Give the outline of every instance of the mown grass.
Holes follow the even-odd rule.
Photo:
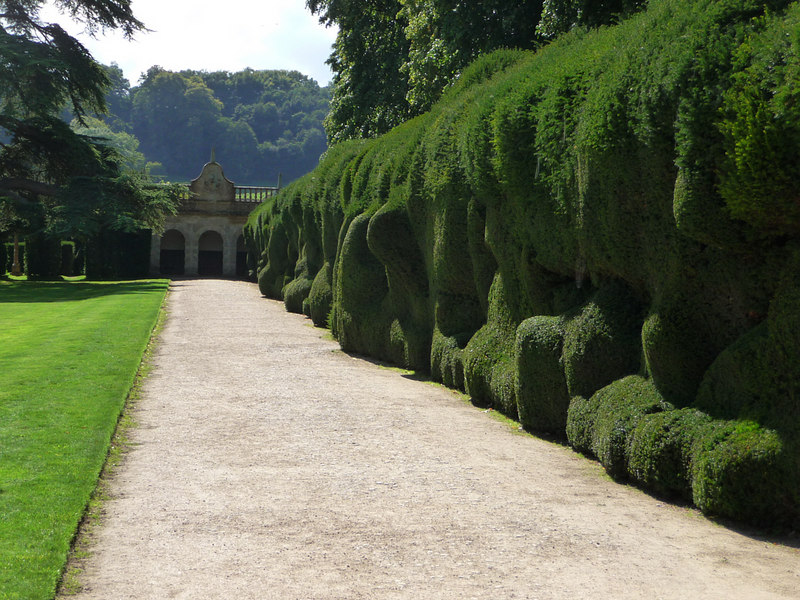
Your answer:
[[[69,548],[106,458],[115,427],[156,320],[168,286],[167,280],[105,283],[66,283],[0,282],[0,599],[52,599],[64,566]]]

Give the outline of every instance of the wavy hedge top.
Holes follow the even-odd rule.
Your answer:
[[[800,105],[796,102],[800,81],[800,6],[789,2],[651,0],[648,10],[614,27],[571,33],[538,52],[499,51],[476,61],[433,109],[378,139],[344,143],[329,150],[318,168],[252,214],[245,232],[263,292],[331,327],[344,348],[427,369],[445,383],[465,388],[475,399],[519,416],[527,427],[567,437],[575,447],[597,455],[609,471],[660,490],[682,493],[707,511],[763,522],[799,518],[800,331],[795,300],[800,299],[800,161]],[[768,473],[757,482],[743,472]]]

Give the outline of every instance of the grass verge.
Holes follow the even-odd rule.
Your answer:
[[[167,317],[166,300],[162,304],[148,344],[143,356],[132,387],[124,405],[111,441],[107,458],[75,536],[57,589],[56,598],[72,596],[83,591],[81,577],[85,570],[86,562],[91,555],[91,548],[93,543],[95,528],[102,523],[105,503],[112,497],[110,492],[113,478],[132,444],[129,436],[136,423],[134,412],[140,396],[143,383],[151,369],[150,359],[156,347],[156,342]]]
[[[68,283],[0,282],[0,598],[50,599],[54,596],[72,542],[109,452],[111,439],[153,329],[169,284],[164,280],[105,283]]]

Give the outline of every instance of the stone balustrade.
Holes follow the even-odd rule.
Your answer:
[[[280,188],[274,187],[242,186],[235,186],[235,201],[250,202],[261,202],[277,194]]]
[[[280,188],[276,187],[260,186],[234,186],[234,201],[238,202],[257,203],[262,202],[268,198],[276,195]],[[185,188],[181,190],[180,200],[195,200],[196,198],[189,188],[187,183]]]

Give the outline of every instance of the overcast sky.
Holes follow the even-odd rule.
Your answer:
[[[337,31],[333,28],[326,29],[305,7],[305,0],[224,0],[220,2],[199,2],[195,0],[132,0],[133,14],[153,32],[137,34],[131,43],[115,32],[109,32],[94,39],[82,33],[81,28],[49,6],[42,13],[42,20],[59,22],[66,30],[80,39],[98,61],[104,64],[118,63],[133,86],[141,74],[154,64],[175,71],[186,69],[214,71],[223,70],[234,72],[245,68],[298,70],[324,86],[330,82],[331,73],[326,63]]]

